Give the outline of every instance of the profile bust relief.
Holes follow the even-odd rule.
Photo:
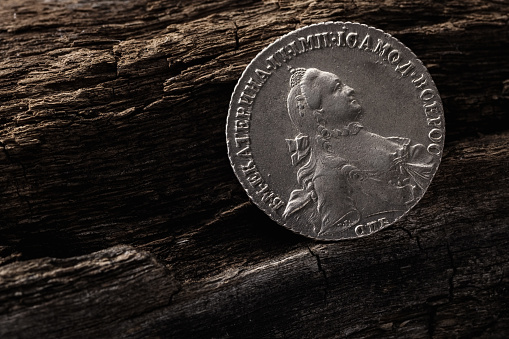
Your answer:
[[[286,221],[292,218],[303,221],[313,229],[308,231],[315,236],[326,237],[337,235],[368,220],[373,220],[379,217],[397,218],[407,211],[422,195],[431,179],[433,171],[432,157],[422,144],[414,143],[408,138],[397,136],[385,137],[369,131],[360,122],[364,111],[356,98],[354,89],[345,84],[337,75],[314,68],[292,69],[287,100],[288,115],[296,132],[295,138],[286,140],[290,153],[292,163],[297,169],[297,178],[295,188],[290,194],[283,216]]]

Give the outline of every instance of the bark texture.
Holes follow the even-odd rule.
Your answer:
[[[342,337],[509,337],[509,4],[505,1],[284,1],[204,1],[180,2],[165,0],[2,0],[0,7],[0,297],[0,337],[216,337],[319,338]],[[230,96],[240,74],[254,56],[277,37],[304,25],[331,20],[360,22],[385,30],[410,47],[427,66],[443,98],[448,136],[441,166],[425,197],[407,216],[389,228],[363,239],[333,243],[316,242],[296,235],[275,224],[250,202],[230,169],[223,132]]]

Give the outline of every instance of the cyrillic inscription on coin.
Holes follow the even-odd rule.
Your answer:
[[[356,23],[329,22],[305,27],[289,33],[267,47],[249,64],[238,82],[231,99],[226,129],[229,158],[235,173],[253,202],[279,224],[308,237],[325,240],[338,240],[365,236],[391,225],[411,209],[423,196],[440,164],[444,142],[445,128],[442,104],[437,89],[426,68],[407,47],[391,36],[377,29]]]

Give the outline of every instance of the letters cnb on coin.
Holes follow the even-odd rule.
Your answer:
[[[442,104],[436,87],[425,67],[408,48],[396,39],[377,29],[360,24],[335,22],[308,26],[285,35],[262,51],[244,71],[232,95],[226,129],[229,156],[234,172],[254,203],[278,223],[296,232],[315,239],[336,240],[365,236],[392,224],[410,210],[424,194],[440,163],[444,143],[445,129]]]

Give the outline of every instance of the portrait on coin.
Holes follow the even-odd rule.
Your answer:
[[[335,74],[314,68],[299,68],[291,70],[287,100],[288,115],[295,131],[295,136],[286,140],[292,164],[297,170],[295,188],[291,191],[283,216],[286,220],[291,218],[302,219],[312,228],[311,233],[320,237],[334,236],[368,220],[386,217],[393,220],[406,212],[422,195],[431,179],[434,168],[432,156],[427,152],[424,145],[416,143],[404,136],[383,136],[371,131],[373,126],[363,127],[362,120],[363,114],[380,114],[376,112],[364,112],[353,88]]]

